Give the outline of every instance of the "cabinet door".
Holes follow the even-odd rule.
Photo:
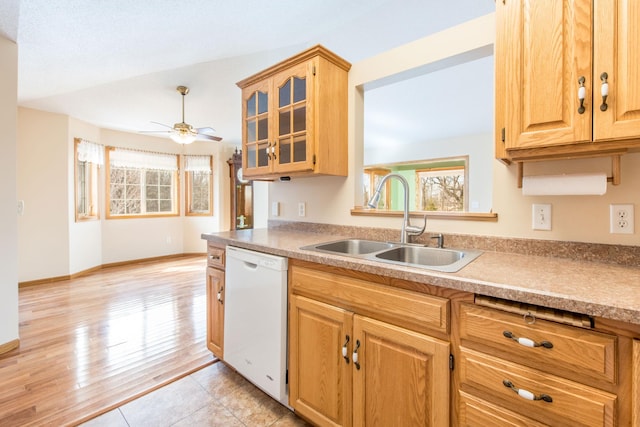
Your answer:
[[[290,404],[297,412],[317,425],[328,426],[351,426],[351,370],[352,364],[350,360],[352,313],[336,307],[294,295],[290,301],[289,327],[290,345],[289,352],[290,356],[289,371]],[[347,359],[343,358],[342,347],[347,343]]]
[[[207,299],[207,348],[214,353],[214,355],[221,359],[223,358],[224,317],[224,293],[225,273],[224,271],[208,267],[207,270],[207,285],[206,289]]]
[[[449,392],[450,388],[449,359],[449,343],[382,322],[356,315],[354,321],[353,347],[358,356],[357,365],[354,357],[353,416],[354,426],[449,426]]]
[[[640,33],[637,26],[640,21],[640,3],[636,0],[595,0],[595,12],[594,16],[595,28],[594,71],[594,140],[637,138],[640,134],[640,48]],[[606,110],[602,112],[601,81],[602,73],[607,73],[608,93]]]
[[[270,121],[270,101],[270,85],[268,80],[259,82],[243,89],[242,93],[243,141],[243,175],[248,177],[260,174],[271,172],[271,159],[275,150],[275,144],[271,136]]]
[[[556,0],[540,0],[536,1],[507,1],[503,12],[506,19],[497,20],[498,34],[505,32],[509,35],[505,51],[508,102],[506,106],[506,149],[516,149],[545,147],[591,141],[592,111],[591,99],[592,85],[591,57],[592,47],[592,1]],[[585,111],[580,114],[578,97],[579,81],[583,76],[585,87]]]
[[[312,103],[314,84],[313,86],[315,60],[309,60],[274,76],[273,80],[274,86],[274,93],[276,98],[274,110],[274,122],[276,149],[274,159],[274,171],[282,173],[313,170],[313,158],[314,152],[313,139],[313,107]]]

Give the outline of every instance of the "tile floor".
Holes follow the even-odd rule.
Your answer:
[[[222,363],[218,362],[102,415],[82,424],[83,427],[126,427],[149,426],[157,427],[170,426],[180,427],[219,426],[231,427],[256,426],[290,427],[309,426],[306,422],[297,417],[288,409],[280,404]]]

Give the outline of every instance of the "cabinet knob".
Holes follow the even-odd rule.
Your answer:
[[[609,89],[608,84],[607,78],[608,80],[608,75],[605,71],[600,75],[601,83],[602,81],[601,86],[602,104],[600,106],[600,110],[604,112],[605,111],[606,111],[608,107],[607,102],[608,93]]]
[[[217,294],[217,299],[220,304],[223,304],[222,296],[223,288],[220,288],[220,289]]]
[[[584,76],[581,76],[578,80],[579,85],[578,92],[578,98],[580,102],[580,107],[579,105],[578,112],[579,114],[583,114],[585,111],[584,103],[586,96],[586,89],[584,85],[586,80]]]

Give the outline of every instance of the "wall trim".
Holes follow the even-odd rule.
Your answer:
[[[149,263],[174,259],[192,257],[203,256],[207,253],[184,253],[182,254],[176,254],[154,257],[104,264],[69,275],[46,278],[29,281],[19,282],[17,287],[22,288],[63,281],[77,278],[108,268],[136,264]]]
[[[19,347],[20,343],[20,339],[15,339],[4,344],[0,344],[0,355],[11,351]]]

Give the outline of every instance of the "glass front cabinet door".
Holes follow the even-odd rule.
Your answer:
[[[351,65],[319,45],[238,83],[242,90],[243,112],[243,175],[256,179],[271,179],[282,176],[327,175],[347,176],[347,73]]]

